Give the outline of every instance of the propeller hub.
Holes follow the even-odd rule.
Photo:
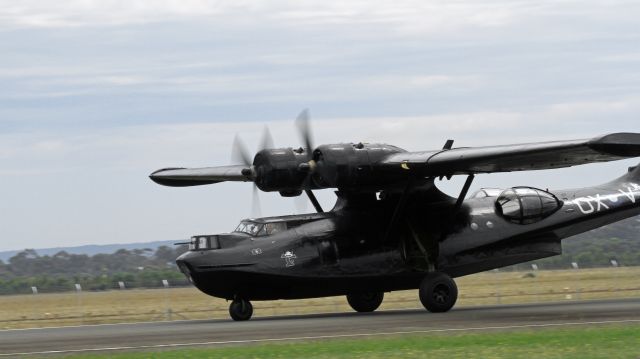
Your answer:
[[[243,168],[241,172],[242,174],[243,175],[247,177],[253,177],[254,173],[254,172],[252,168]]]
[[[317,165],[316,161],[312,160],[309,160],[311,161],[300,163],[298,166],[298,171],[301,172],[306,173],[310,173],[314,171],[316,169]]]

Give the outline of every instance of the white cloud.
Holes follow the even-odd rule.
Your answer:
[[[4,0],[0,4],[1,11],[0,16],[4,21],[5,26],[10,25],[21,27],[65,27],[88,26],[114,26],[128,24],[136,24],[160,21],[169,21],[178,17],[200,17],[219,13],[218,7],[213,2],[194,0],[125,1],[121,0],[71,0],[56,2],[46,2],[35,0],[22,1],[18,3]]]
[[[595,59],[595,61],[603,62],[616,63],[640,63],[640,53],[636,52],[630,52],[626,53],[611,55],[602,56]]]
[[[388,91],[415,91],[445,87],[446,86],[458,86],[467,88],[481,86],[482,80],[482,76],[456,76],[440,74],[426,75],[415,74],[411,75],[384,75],[365,77],[361,79],[357,79],[349,84],[351,86],[355,85],[363,87],[361,90],[376,90],[385,89]]]
[[[93,171],[97,169],[128,170],[172,166],[198,166],[221,165],[229,163],[233,136],[240,134],[253,152],[259,142],[263,127],[268,123],[277,147],[295,147],[301,144],[292,121],[284,119],[267,123],[254,121],[232,122],[221,122],[215,118],[207,123],[187,123],[159,125],[132,125],[115,128],[67,134],[61,131],[15,134],[0,136],[0,156],[5,162],[5,169],[17,173],[31,169],[36,163],[45,169]],[[587,138],[608,132],[635,131],[633,115],[640,112],[639,97],[607,102],[580,102],[556,104],[530,112],[485,111],[416,116],[320,118],[312,122],[316,144],[350,142],[386,142],[414,151],[437,149],[446,139],[454,138],[457,146],[480,146],[582,138]],[[619,119],[615,124],[607,122],[611,118]]]
[[[372,2],[359,0],[339,2],[329,2],[317,0],[305,1],[272,1],[267,3],[258,0],[242,1],[168,0],[136,0],[132,1],[114,0],[69,0],[52,3],[35,0],[16,1],[4,0],[0,2],[0,17],[4,26],[35,27],[117,26],[121,25],[181,21],[188,19],[215,19],[219,21],[228,21],[230,17],[235,17],[234,21],[240,23],[247,18],[259,18],[264,21],[287,22],[300,26],[309,25],[313,26],[336,24],[392,24],[402,32],[428,32],[445,31],[467,26],[488,27],[502,26],[515,21],[516,17],[532,13],[539,5],[534,6],[524,3],[497,1],[480,3],[468,1],[463,2],[421,1],[415,0]]]

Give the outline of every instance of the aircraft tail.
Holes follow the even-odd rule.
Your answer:
[[[627,176],[625,176],[629,179],[637,181],[640,181],[640,164],[632,167],[629,167]]]
[[[628,183],[630,182],[635,183],[640,185],[640,164],[628,168],[628,172],[625,174],[617,178],[612,181],[605,184],[605,186],[611,184],[618,185],[616,184],[623,183]]]

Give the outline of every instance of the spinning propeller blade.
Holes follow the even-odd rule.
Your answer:
[[[232,150],[232,161],[243,164],[247,166],[247,170],[251,172],[252,176],[255,177],[255,173],[249,151],[244,143],[237,134],[234,139]],[[265,149],[270,149],[274,147],[274,141],[267,125],[265,125],[257,151],[259,152]],[[260,217],[262,212],[259,194],[259,189],[254,181],[252,193],[252,217]]]
[[[310,118],[308,109],[304,109],[297,117],[295,123],[298,128],[300,136],[304,146],[305,152],[306,150],[310,158],[314,149],[310,125]]]
[[[314,188],[313,173],[316,168],[316,163],[313,159],[314,149],[309,112],[306,108],[297,116],[295,123],[304,147],[303,152],[290,148],[284,148],[279,151],[261,151],[275,148],[273,138],[268,127],[264,127],[257,150],[257,155],[253,157],[245,144],[237,134],[232,145],[231,158],[232,166],[225,166],[202,168],[167,168],[156,171],[150,176],[153,181],[163,185],[176,187],[202,185],[230,181],[236,181],[253,182],[252,211],[254,216],[258,216],[261,212],[259,195],[258,190],[269,191],[280,191],[281,196],[290,197],[297,196],[304,190],[316,209],[320,208],[309,188]],[[274,163],[282,163],[274,158],[283,158],[283,156],[291,156],[295,161],[287,177],[275,172]],[[301,203],[297,203],[297,207],[302,208]]]
[[[252,200],[252,211],[251,215],[255,218],[260,217],[262,216],[262,212],[259,193],[258,192],[258,188],[254,183],[253,187]]]
[[[252,160],[249,151],[244,143],[236,133],[233,142],[231,156],[231,161],[236,164],[242,164],[248,167],[252,166]]]
[[[273,149],[274,147],[274,142],[271,134],[269,129],[267,125],[266,124],[263,130],[261,141],[257,151],[260,151],[266,149]]]

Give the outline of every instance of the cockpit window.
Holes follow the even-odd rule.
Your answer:
[[[195,251],[199,250],[200,251],[207,250],[220,249],[220,244],[217,235],[200,235],[191,237],[189,244],[189,251]]]
[[[287,228],[286,223],[282,222],[276,222],[272,223],[266,223],[263,228],[262,232],[259,234],[270,235],[287,230]]]
[[[242,221],[234,231],[235,232],[245,233],[255,237],[258,236],[266,236],[275,234],[284,231],[288,229],[286,222],[269,222],[264,224],[250,221]]]

